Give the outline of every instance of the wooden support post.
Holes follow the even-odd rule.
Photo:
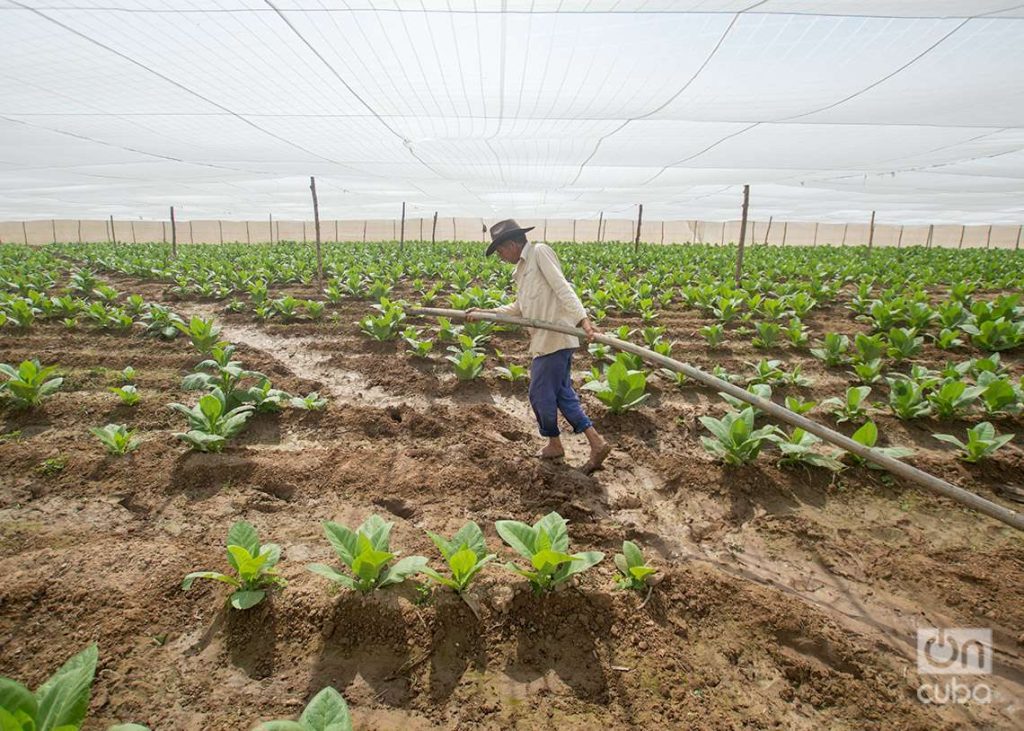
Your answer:
[[[638,206],[638,214],[634,246],[634,251],[638,251],[640,241],[642,226],[643,205],[641,202]]]
[[[401,214],[401,222],[400,243],[400,247],[404,247],[405,226],[406,206],[406,202],[403,201],[402,205]]]
[[[602,239],[603,212],[602,210],[599,215],[598,229],[597,236],[597,242],[600,243]]]
[[[773,221],[773,216],[770,216],[763,243],[765,245],[769,244],[768,243],[769,236]]]
[[[933,240],[934,224],[930,224],[928,230],[926,241],[926,248],[931,248],[932,246]]]
[[[725,233],[726,223],[724,220],[721,227],[720,244],[724,246],[724,239]]]
[[[424,220],[421,216],[419,219],[419,232],[418,241],[421,242],[424,240],[423,235],[423,224]]]
[[[117,244],[116,233],[113,216],[110,214],[110,221],[111,235],[112,243]]]
[[[367,221],[368,220],[364,219],[362,238],[363,243],[367,242],[366,241],[367,233]]]
[[[172,237],[172,258],[177,258],[177,249],[176,242],[177,244],[176,225],[174,207],[171,205],[170,210],[171,231]]]
[[[784,246],[786,245],[786,242],[788,230],[788,221],[784,221],[783,236],[781,245]]]
[[[664,243],[665,225],[665,221],[663,219],[661,222],[660,243],[663,245]]]
[[[130,226],[132,237],[133,244],[137,244],[136,237],[136,236],[134,224],[134,220],[130,221]]]
[[[268,233],[269,239],[269,243],[273,244],[274,241],[273,219],[272,214],[269,214],[268,223],[269,230]]]
[[[1022,234],[1022,230],[1024,230],[1024,225],[1020,225],[1018,228],[1018,232],[1015,247],[1015,251],[1019,250],[1020,248]]]
[[[572,242],[575,243],[576,241],[576,229],[577,223],[576,219],[573,219],[572,230]]]
[[[246,232],[247,244],[251,246],[251,239],[250,224],[247,219],[245,223]]]
[[[873,248],[873,239],[875,224],[875,211],[872,211],[871,218],[869,226],[869,235],[868,248],[869,250]]]
[[[220,244],[224,244],[223,233],[223,222],[220,220],[218,220],[219,234],[219,238]]]
[[[304,246],[307,242],[306,223],[308,223],[304,220],[302,221],[303,239]]]
[[[845,224],[844,225],[844,229],[842,238],[841,242],[841,246],[845,246],[845,242],[847,237],[849,224],[847,223]]]
[[[162,235],[162,243],[166,244],[167,242],[166,229],[166,222],[161,221]]]
[[[452,218],[453,224],[453,240],[458,240],[457,231],[457,221],[455,217]]]
[[[318,202],[315,184],[315,179],[312,175],[310,178],[310,187],[312,196],[315,227],[315,245],[316,249],[318,278],[321,285],[323,284],[323,265],[320,236],[320,223],[318,206]],[[305,221],[304,223],[304,231],[305,229]]]
[[[77,222],[78,239],[78,243],[82,243],[82,222],[80,218]]]
[[[338,243],[340,239],[339,238],[339,234],[338,221],[336,218],[334,221],[334,231],[335,235],[334,237],[335,243]]]
[[[901,225],[898,237],[897,248],[901,248],[901,244],[904,231],[904,225]]]
[[[989,225],[987,233],[986,242],[986,249],[990,249],[992,231],[993,229],[993,225]]]
[[[22,223],[23,233],[24,244],[28,246],[27,228],[26,223],[23,219]]]
[[[741,281],[744,252],[746,230],[749,202],[749,185],[744,185],[743,193],[742,216],[734,279],[736,287],[739,287]]]
[[[547,220],[545,217],[544,221],[543,232],[543,239],[546,243],[547,241]]]
[[[55,219],[51,219],[52,237],[52,243],[56,245],[56,238]]]
[[[819,223],[815,221],[815,223],[812,246],[816,246],[818,237]]]
[[[190,219],[189,224],[189,238],[190,244],[194,244],[193,225],[192,221]]]
[[[436,210],[433,215],[431,234],[431,243],[434,244],[436,243],[436,233],[437,227],[438,213]]]
[[[962,224],[960,237],[958,245],[958,250],[962,248],[964,240],[966,226]]]

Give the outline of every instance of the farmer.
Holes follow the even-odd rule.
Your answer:
[[[485,252],[487,256],[496,251],[503,261],[516,264],[514,275],[517,285],[517,298],[513,303],[488,310],[491,312],[579,327],[592,339],[598,332],[588,318],[581,301],[563,274],[557,257],[552,248],[542,243],[529,243],[525,235],[534,227],[522,228],[512,219],[496,223],[490,230],[492,241]],[[530,373],[529,399],[539,425],[540,434],[550,439],[539,455],[541,459],[556,459],[565,456],[557,420],[559,410],[573,428],[575,433],[584,433],[590,445],[590,456],[582,471],[588,474],[599,468],[612,449],[599,434],[583,410],[571,381],[571,364],[573,352],[580,344],[578,337],[541,329],[531,329],[530,353],[533,357]],[[474,320],[473,313],[482,311],[473,307],[467,311],[467,319]]]

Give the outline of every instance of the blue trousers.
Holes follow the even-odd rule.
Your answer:
[[[560,433],[557,420],[559,410],[572,426],[575,434],[581,433],[592,426],[592,422],[583,411],[578,395],[572,387],[571,376],[571,367],[573,348],[561,350],[533,359],[530,372],[529,399],[539,425],[540,435],[547,437],[557,437]]]

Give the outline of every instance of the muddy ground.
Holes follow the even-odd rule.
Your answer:
[[[419,362],[393,344],[371,344],[354,326],[367,304],[353,301],[330,308],[323,323],[258,324],[215,303],[172,302],[179,313],[215,313],[243,363],[292,393],[317,389],[332,400],[325,411],[262,415],[221,455],[192,454],[171,436],[184,422],[165,405],[196,400],[179,383],[199,359],[187,342],[64,330],[44,323],[22,336],[4,331],[0,362],[36,357],[61,366],[66,385],[40,411],[0,413],[0,671],[35,686],[67,657],[93,640],[100,644],[100,662],[87,730],[133,720],[158,729],[248,729],[261,719],[296,716],[309,696],[330,683],[347,697],[358,729],[720,728],[855,729],[1020,728],[1024,719],[1024,540],[1009,527],[862,467],[840,473],[778,467],[772,449],[742,469],[718,465],[700,448],[698,415],[723,411],[715,394],[694,385],[677,388],[654,377],[654,397],[639,411],[613,417],[588,393],[584,405],[615,448],[604,469],[588,477],[575,469],[587,456],[582,437],[567,437],[567,464],[538,463],[540,445],[522,383],[499,382],[491,368],[480,382],[459,385],[440,354]],[[396,523],[392,544],[406,554],[436,555],[424,530],[451,534],[468,518],[483,526],[492,550],[511,560],[492,527],[498,519],[532,520],[553,509],[568,518],[574,550],[603,550],[609,557],[576,587],[537,599],[516,576],[494,565],[464,602],[442,589],[429,594],[410,584],[366,598],[333,589],[304,565],[335,560],[319,524],[326,519],[356,525],[373,511]],[[990,704],[928,706],[919,702],[915,652],[916,627],[992,627],[996,649]],[[960,433],[970,422],[901,421],[873,412],[886,441],[917,448],[910,462],[1009,506],[996,488],[1024,482],[1021,417],[996,420],[997,429],[1017,433],[1016,443],[985,465],[965,465],[930,433]],[[287,590],[246,613],[225,610],[223,585],[202,582],[184,594],[179,581],[190,570],[227,568],[222,543],[230,525],[241,518],[256,524],[263,540],[281,543]],[[776,391],[818,398],[842,394],[847,377],[787,348],[762,354],[738,337],[712,351],[694,334],[703,321],[694,311],[672,310],[661,316],[681,360],[742,372],[764,355],[802,365],[813,386]],[[662,576],[649,597],[613,590],[611,557],[625,538],[639,542]],[[121,421],[139,429],[142,446],[128,458],[107,457],[87,429]],[[117,371],[130,364],[139,371],[140,405],[122,408],[108,390]],[[832,306],[806,318],[813,332],[857,330],[847,311]],[[163,284],[108,277],[119,289],[167,302]],[[493,341],[514,362],[527,364],[525,334],[508,332]],[[944,355],[928,348],[919,362],[937,367]],[[583,351],[575,367],[585,372],[593,360]],[[1021,355],[1004,359],[1020,375]]]

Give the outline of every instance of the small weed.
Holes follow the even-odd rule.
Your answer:
[[[41,475],[48,476],[53,476],[61,473],[65,468],[67,464],[67,457],[60,457],[48,458],[38,465],[36,469]]]

